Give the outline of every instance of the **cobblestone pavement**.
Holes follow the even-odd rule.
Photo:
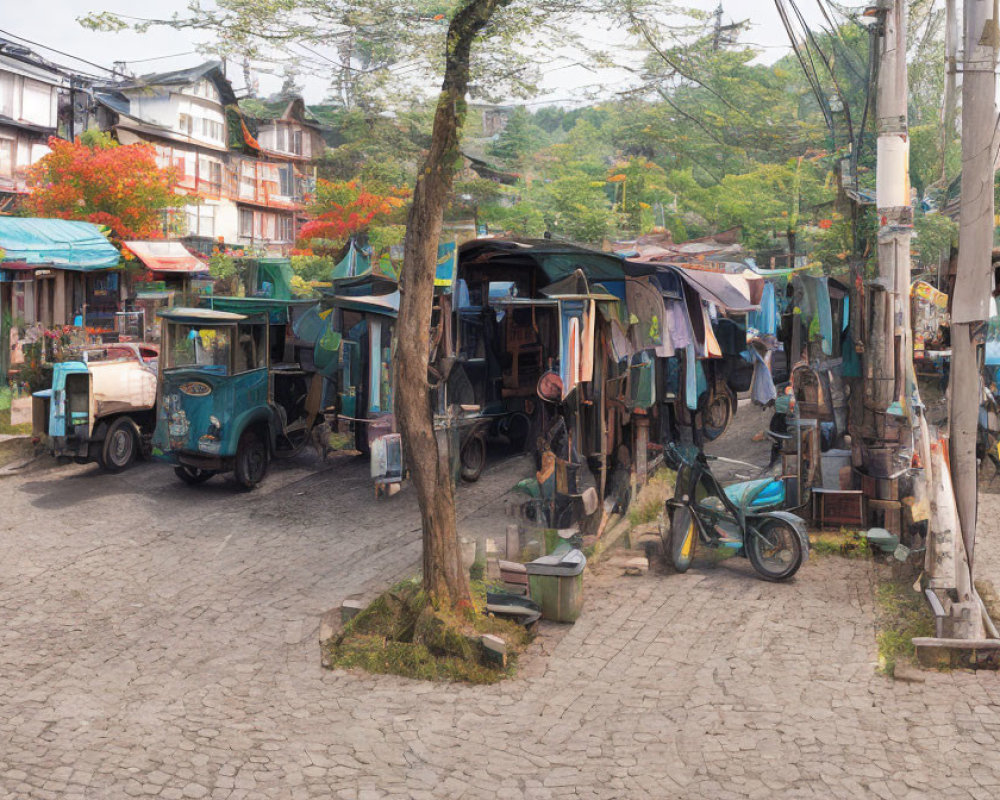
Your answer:
[[[411,492],[374,505],[364,464],[341,462],[322,472],[293,466],[273,474],[259,491],[244,496],[215,481],[195,491],[176,483],[168,470],[150,464],[116,477],[80,468],[0,480],[0,798],[359,798],[595,797],[608,798],[996,797],[1000,786],[1000,681],[995,674],[929,674],[924,683],[895,683],[874,674],[871,570],[865,562],[817,557],[787,586],[758,582],[742,560],[697,565],[685,576],[657,574],[626,579],[604,571],[588,579],[585,613],[574,627],[549,625],[523,660],[517,678],[492,687],[438,685],[319,669],[316,636],[318,615],[345,595],[407,573],[418,560],[417,519]],[[504,463],[460,495],[460,514],[501,503],[517,469]]]

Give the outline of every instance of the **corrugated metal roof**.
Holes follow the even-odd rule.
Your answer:
[[[208,273],[207,265],[188,251],[181,242],[174,240],[154,240],[150,241],[128,241],[123,244],[133,253],[152,271],[189,274],[194,273]]]
[[[33,266],[50,266],[62,269],[86,271],[113,268],[119,264],[120,256],[118,251],[101,232],[97,226],[88,222],[46,218],[28,218],[0,217],[0,247],[5,251],[1,261],[21,261]]]

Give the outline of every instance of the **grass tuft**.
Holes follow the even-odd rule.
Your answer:
[[[897,579],[890,579],[881,581],[876,590],[876,616],[879,671],[888,676],[893,676],[897,665],[901,660],[914,661],[915,649],[911,639],[917,637],[933,636],[935,632],[934,619],[923,595],[914,591],[909,582]]]
[[[663,510],[665,501],[673,492],[677,473],[663,466],[653,474],[639,492],[629,512],[629,522],[632,527],[649,523],[656,521]]]

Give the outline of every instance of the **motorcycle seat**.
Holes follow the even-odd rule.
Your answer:
[[[785,486],[782,480],[770,478],[756,480],[737,483],[725,487],[725,492],[729,500],[738,507],[747,507],[752,509],[769,507],[781,504],[785,497]]]

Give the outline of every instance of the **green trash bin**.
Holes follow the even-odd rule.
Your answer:
[[[532,600],[540,606],[543,618],[559,622],[574,622],[580,615],[583,598],[583,571],[586,565],[586,556],[579,549],[559,549],[556,553],[541,557],[525,565],[529,584],[529,594]]]

